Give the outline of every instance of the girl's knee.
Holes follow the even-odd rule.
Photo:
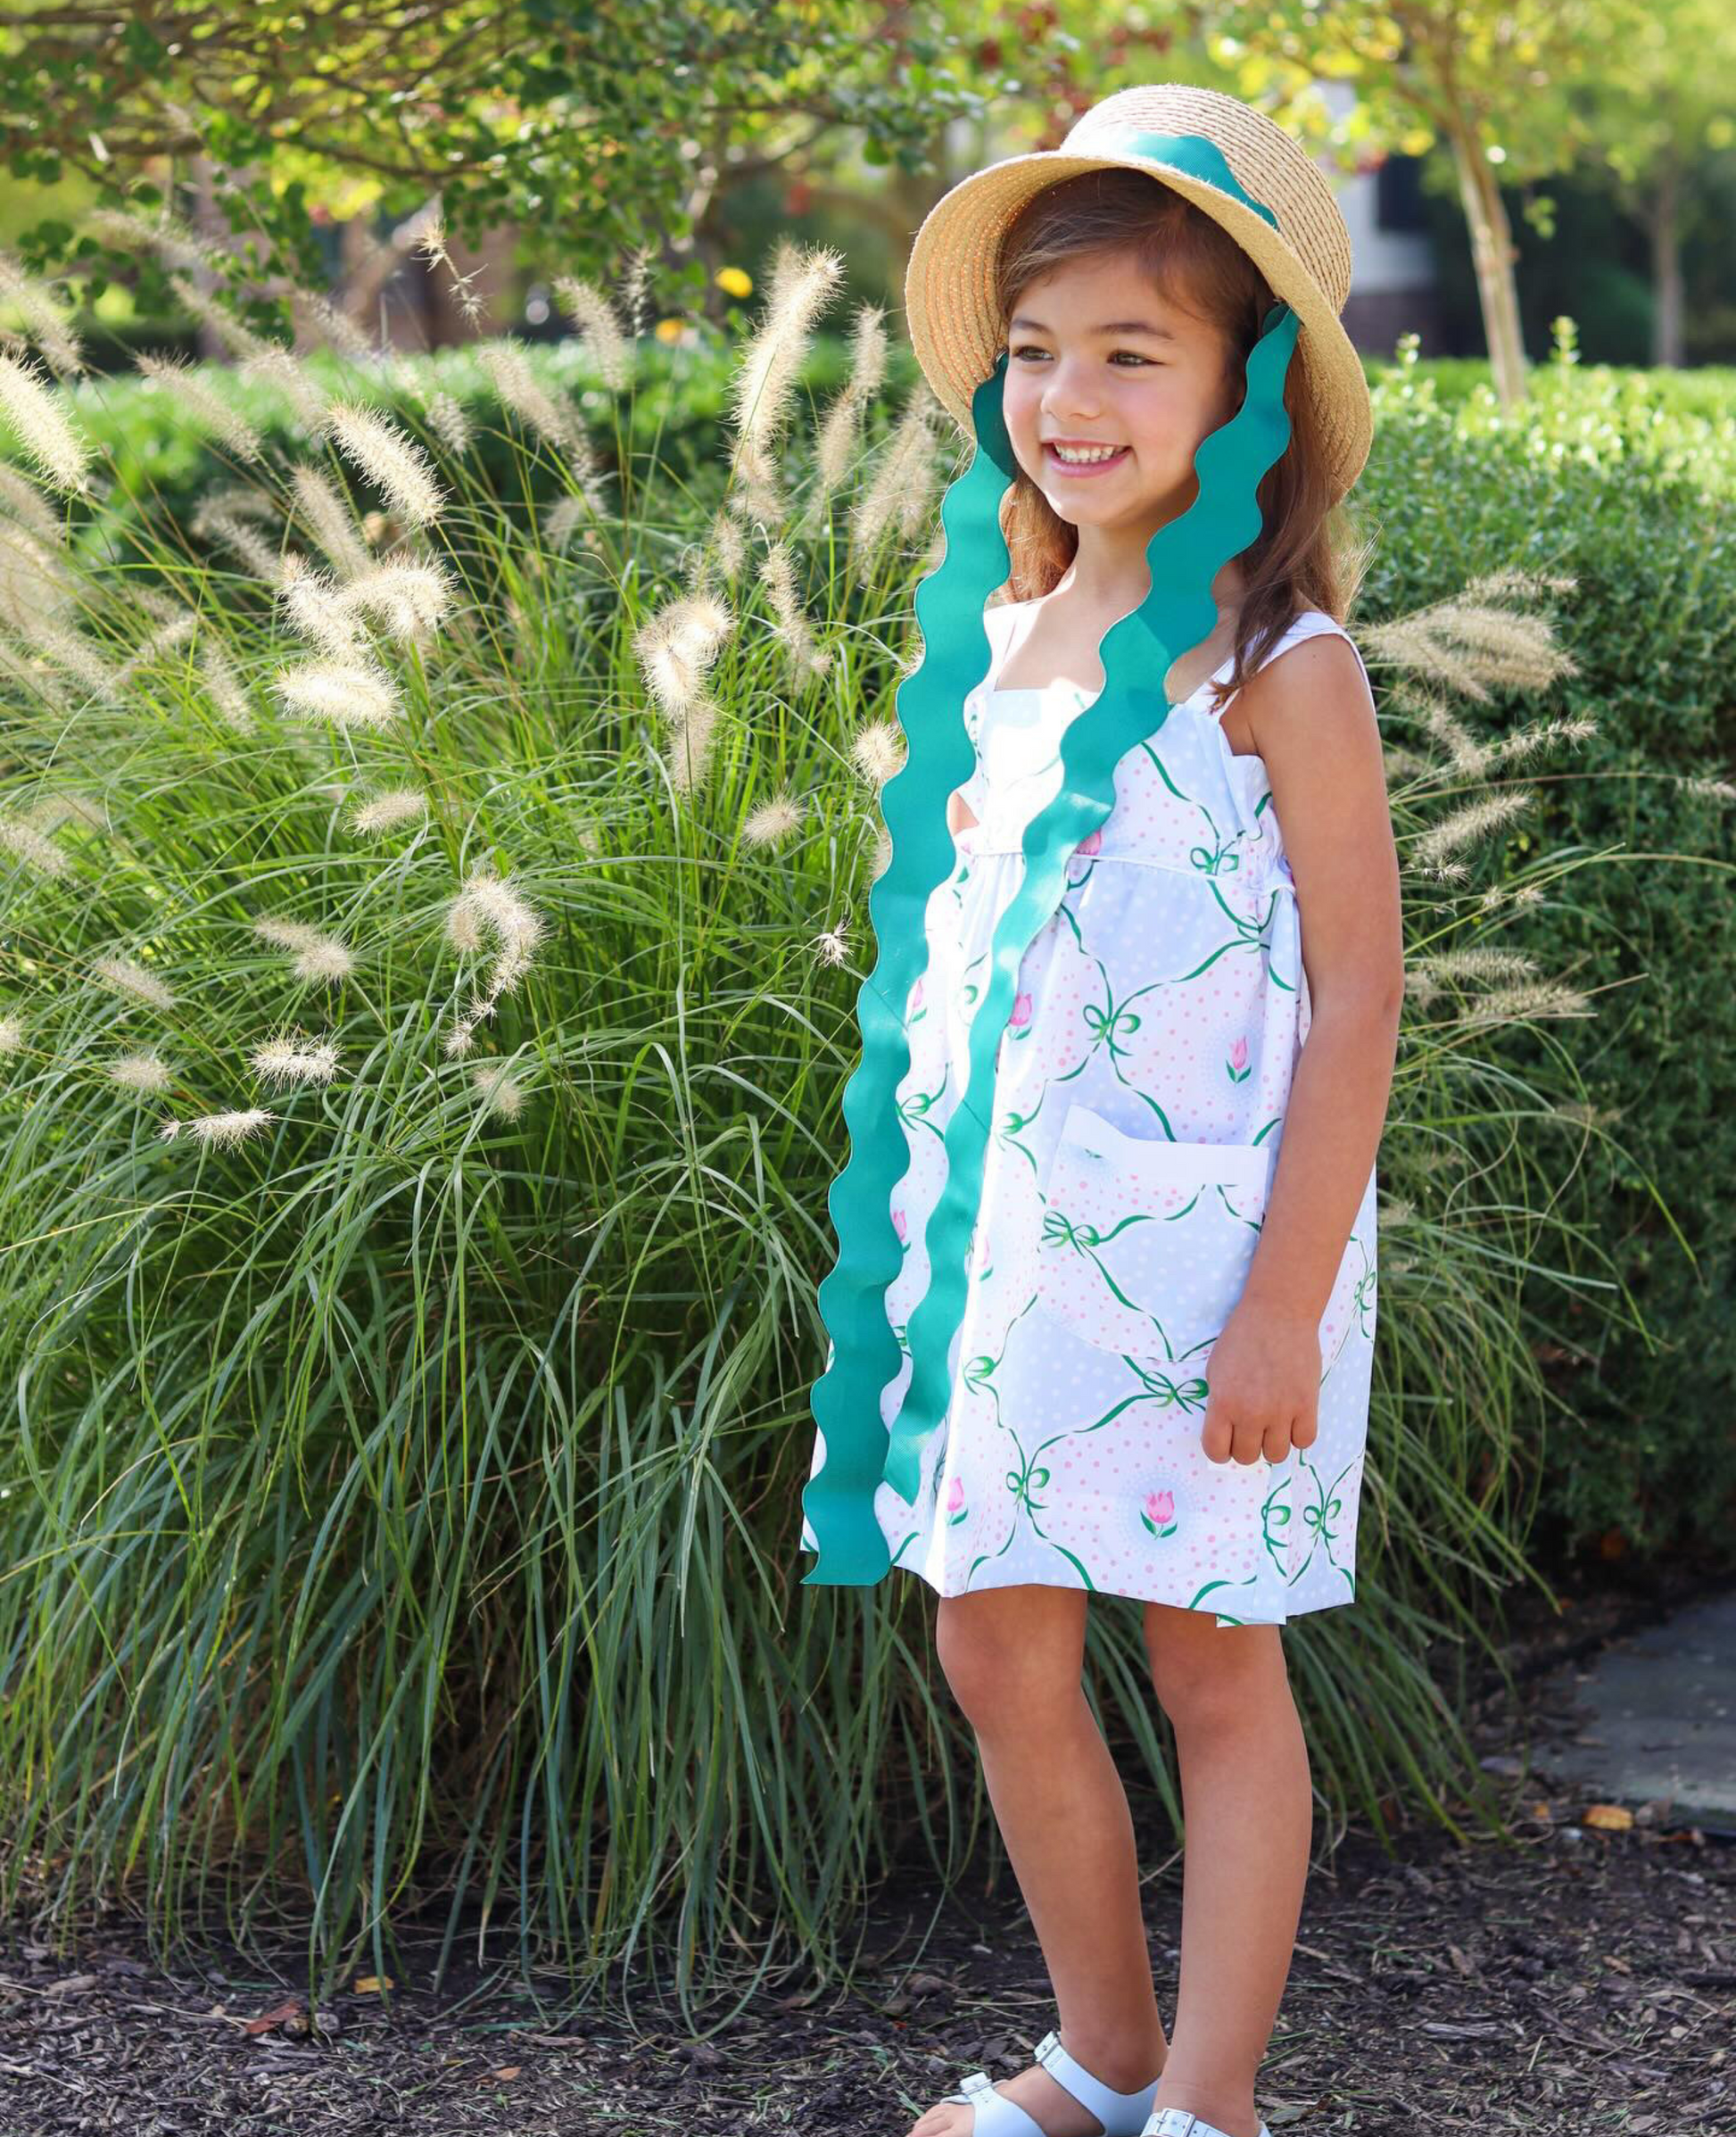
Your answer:
[[[1233,1724],[1246,1718],[1264,1701],[1290,1695],[1280,1627],[1264,1625],[1218,1628],[1212,1612],[1150,1603],[1145,1611],[1144,1631],[1153,1689],[1172,1725]]]
[[[1085,1597],[1081,1592],[1023,1585],[966,1596],[940,1598],[936,1622],[936,1651],[955,1701],[975,1727],[1013,1712],[1026,1718],[1057,1700],[1079,1694],[1083,1665]]]

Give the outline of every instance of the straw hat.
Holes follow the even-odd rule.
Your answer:
[[[1207,88],[1159,83],[1115,91],[1079,117],[1059,149],[1017,155],[986,166],[951,188],[930,211],[918,229],[906,269],[905,300],[910,340],[925,377],[967,438],[972,438],[971,399],[1005,345],[994,294],[998,250],[1008,225],[1034,195],[1053,183],[1097,168],[1123,168],[1145,172],[1190,200],[1229,233],[1260,268],[1270,287],[1298,315],[1297,360],[1320,421],[1338,496],[1351,489],[1367,460],[1373,428],[1369,396],[1361,362],[1340,320],[1352,268],[1349,232],[1331,189],[1313,157],[1267,116],[1234,97]]]

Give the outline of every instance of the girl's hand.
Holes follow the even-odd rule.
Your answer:
[[[1244,1299],[1233,1311],[1210,1354],[1206,1374],[1209,1394],[1200,1445],[1209,1460],[1252,1464],[1262,1455],[1271,1463],[1282,1462],[1294,1448],[1306,1448],[1316,1439],[1321,1361],[1318,1318]]]

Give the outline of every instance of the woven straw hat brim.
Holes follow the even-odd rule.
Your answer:
[[[953,187],[930,211],[918,229],[906,269],[905,295],[907,327],[913,352],[929,383],[967,440],[974,440],[970,405],[975,388],[990,374],[1004,344],[995,297],[995,274],[1001,238],[1016,214],[1035,194],[1061,179],[1096,169],[1124,168],[1147,174],[1191,200],[1228,231],[1257,264],[1274,292],[1299,316],[1297,354],[1316,410],[1338,497],[1351,490],[1366,463],[1372,438],[1372,411],[1362,363],[1338,316],[1338,309],[1287,243],[1261,216],[1205,180],[1138,157],[1062,150],[1029,152],[984,167]]]

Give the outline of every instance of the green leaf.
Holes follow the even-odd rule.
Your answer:
[[[164,46],[146,25],[135,19],[128,24],[122,41],[129,56],[141,71],[149,72],[157,70],[166,55]]]

